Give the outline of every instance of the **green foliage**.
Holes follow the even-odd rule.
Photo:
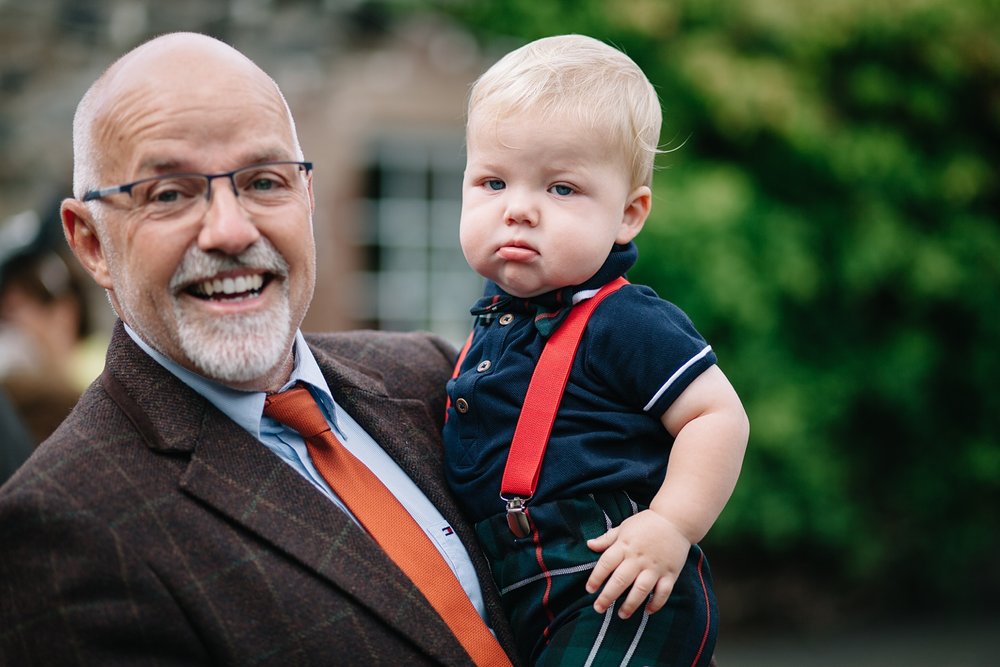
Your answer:
[[[986,601],[1000,592],[1000,522],[1000,336],[1000,3],[985,0],[799,1],[657,0],[517,0],[501,3],[442,3],[442,8],[470,28],[497,55],[517,44],[548,34],[580,32],[614,43],[635,59],[658,88],[664,108],[664,146],[655,183],[654,211],[640,238],[641,262],[631,276],[685,308],[718,352],[720,362],[745,401],[752,423],[751,444],[738,490],[710,537],[715,545],[753,545],[776,559],[798,552],[828,553],[833,581],[880,584],[888,592],[918,591],[931,598]]]

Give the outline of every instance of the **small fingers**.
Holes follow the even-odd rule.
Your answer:
[[[593,551],[600,552],[607,550],[617,539],[619,528],[616,527],[609,530],[605,533],[596,538],[591,539],[587,541],[587,547]]]
[[[620,550],[606,550],[598,560],[586,583],[585,588],[588,593],[593,593],[597,591],[608,577],[623,561]]]
[[[651,614],[660,610],[666,603],[672,591],[674,580],[666,577],[661,577],[658,581],[653,591],[653,594],[646,607],[646,611]]]
[[[611,575],[604,586],[594,604],[594,609],[599,613],[604,613],[629,587],[634,582],[636,575],[635,569],[626,562],[618,566]]]
[[[656,575],[647,571],[643,571],[637,576],[628,594],[620,606],[618,614],[621,619],[629,619],[633,614],[649,597],[650,592],[654,587],[657,582]]]

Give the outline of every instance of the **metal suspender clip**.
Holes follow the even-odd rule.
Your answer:
[[[508,526],[513,534],[518,538],[523,538],[528,536],[531,532],[530,522],[526,510],[526,499],[519,497],[513,497],[509,499],[503,498],[506,502],[506,515]]]

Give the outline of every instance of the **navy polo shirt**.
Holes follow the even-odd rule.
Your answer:
[[[673,439],[659,421],[669,406],[697,376],[717,361],[715,355],[680,308],[660,298],[650,287],[628,284],[606,298],[593,313],[582,338],[552,432],[532,504],[601,491],[625,490],[638,502],[648,505],[662,484]],[[545,341],[535,327],[532,314],[522,312],[480,319],[474,327],[474,337],[458,376],[446,385],[451,403],[444,431],[447,480],[473,522],[505,511],[499,487],[511,440],[532,373]],[[462,398],[463,413],[455,408]]]

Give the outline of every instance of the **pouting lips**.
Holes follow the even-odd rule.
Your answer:
[[[260,293],[265,285],[272,279],[270,275],[255,274],[230,278],[208,280],[190,285],[185,291],[192,296],[203,299],[221,299],[232,300],[252,297]]]

